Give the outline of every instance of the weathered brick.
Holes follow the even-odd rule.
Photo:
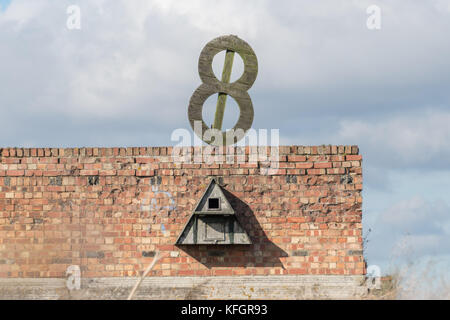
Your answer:
[[[362,156],[360,155],[348,155],[345,157],[347,161],[358,161],[362,160]]]
[[[25,171],[23,170],[7,170],[6,172],[6,176],[16,177],[19,176],[23,176],[25,175]]]
[[[236,163],[174,163],[170,147],[40,149],[2,149],[0,169],[0,225],[0,245],[14,244],[8,251],[19,255],[14,264],[1,263],[5,258],[0,255],[0,277],[5,272],[12,277],[66,277],[65,271],[69,264],[80,265],[84,277],[137,276],[147,267],[156,251],[160,251],[163,257],[152,272],[153,276],[173,276],[305,274],[363,274],[362,229],[362,159],[356,146],[283,146],[280,151],[278,167],[267,161]],[[245,248],[238,247],[218,248],[192,247],[185,251],[173,245],[212,176],[217,178],[238,205],[237,215],[252,239],[253,245]],[[242,154],[247,162],[255,148],[243,148]],[[201,148],[190,148],[191,154]],[[262,151],[270,154],[272,147]],[[265,169],[269,175],[263,175]]]
[[[302,163],[295,163],[295,167],[297,168],[308,169],[313,168],[314,164],[311,162],[306,162]]]
[[[80,170],[80,173],[78,173],[82,176],[95,176],[99,174],[99,170]]]
[[[306,161],[306,156],[292,155],[293,156],[288,156],[288,161],[291,162],[302,162]]]
[[[314,163],[314,168],[330,168],[332,167],[332,163],[330,162],[325,162],[323,163]]]

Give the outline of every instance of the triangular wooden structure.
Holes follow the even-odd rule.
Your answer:
[[[176,241],[176,245],[185,245],[212,244],[216,245],[231,244],[251,244],[250,238],[239,222],[236,218],[234,209],[223,192],[222,187],[217,183],[215,179],[212,179],[190,217],[183,230]]]

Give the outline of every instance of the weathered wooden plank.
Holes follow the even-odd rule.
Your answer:
[[[222,126],[224,114],[227,98],[227,94],[219,92],[216,107],[214,122],[212,128],[215,129],[222,130]],[[232,71],[232,67],[234,59],[234,51],[228,50],[227,49],[226,53],[223,71],[222,74],[222,83],[229,83],[230,81]]]
[[[206,141],[203,138],[204,132],[210,128],[204,123],[202,117],[202,111],[203,105],[207,98],[213,94],[218,93],[214,122],[211,129],[221,130],[228,95],[232,96],[236,101],[240,109],[240,115],[234,129],[241,129],[244,133],[250,129],[253,122],[254,112],[251,99],[247,92],[251,87],[256,79],[257,75],[258,65],[256,56],[253,50],[247,43],[236,36],[231,35],[216,38],[209,42],[203,49],[200,55],[198,63],[198,69],[200,77],[203,83],[193,94],[190,100],[188,114],[190,123],[193,129],[196,121],[202,121],[202,133],[196,132],[202,140],[213,145],[226,145],[226,132],[221,132],[222,139]],[[235,53],[238,53],[244,61],[244,73],[239,79],[230,84],[231,71]],[[225,50],[226,56],[221,80],[217,79],[212,69],[212,64],[215,54]],[[243,138],[244,134],[235,135],[234,143]]]

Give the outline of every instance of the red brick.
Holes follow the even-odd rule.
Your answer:
[[[137,158],[136,159],[136,163],[150,163],[155,162],[155,158],[143,157],[139,157]]]
[[[64,260],[81,266],[83,277],[136,276],[151,262],[152,257],[143,257],[143,252],[160,251],[163,257],[152,272],[152,276],[258,275],[281,274],[364,274],[365,268],[362,254],[349,255],[350,248],[362,248],[362,178],[361,157],[353,146],[334,146],[304,147],[288,146],[281,149],[280,170],[274,175],[261,175],[259,171],[267,167],[267,163],[221,164],[175,164],[170,156],[170,148],[144,148],[22,149],[2,149],[1,165],[0,218],[18,217],[13,224],[7,223],[0,228],[0,243],[15,255],[28,252],[33,256],[27,258],[16,256],[14,265],[0,265],[0,277],[5,271],[11,277],[47,277],[51,275],[64,277],[67,264],[54,262]],[[224,188],[247,205],[252,212],[241,216],[243,226],[255,241],[249,248],[230,247],[216,249],[225,252],[220,256],[210,256],[208,248],[192,246],[187,252],[173,245],[212,176],[217,176],[224,184]],[[341,185],[340,174],[352,173],[353,183]],[[296,250],[307,250],[308,257],[280,254]],[[62,177],[62,186],[50,184],[51,177]],[[86,176],[99,176],[99,180],[88,180]],[[274,265],[273,261],[280,261],[284,269]],[[338,252],[333,256],[329,256],[329,249]],[[336,263],[336,268],[330,268],[329,263]],[[93,257],[86,258],[88,250]],[[246,148],[247,158],[251,148]],[[355,237],[348,243],[348,237]]]
[[[306,156],[305,156],[291,155],[293,156],[288,156],[288,161],[291,162],[302,162],[306,161]]]
[[[307,171],[308,175],[324,175],[325,173],[325,169],[308,169]]]
[[[219,269],[213,270],[213,274],[217,276],[230,276],[234,273],[233,272],[231,268],[227,269]]]
[[[94,176],[99,175],[99,170],[80,170],[80,173],[78,173],[82,176]]]
[[[136,176],[144,177],[145,176],[154,176],[155,174],[154,175],[154,170],[136,170]]]
[[[6,176],[13,176],[11,177],[19,176],[23,176],[25,175],[25,171],[23,170],[7,170],[6,172]]]
[[[330,168],[332,167],[332,163],[328,162],[324,163],[314,163],[314,168]]]
[[[310,162],[306,162],[304,163],[296,163],[295,166],[297,168],[306,169],[313,168],[313,166],[314,164]]]
[[[99,170],[99,175],[102,176],[115,176],[117,173],[117,171],[115,170]]]

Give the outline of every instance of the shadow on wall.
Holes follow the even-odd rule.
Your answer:
[[[252,244],[248,245],[178,245],[177,247],[208,268],[225,267],[235,267],[250,268],[255,267],[280,268],[285,269],[280,258],[289,256],[286,252],[269,240],[250,207],[244,202],[226,190],[222,188],[224,194],[235,210],[236,218],[251,238]]]

